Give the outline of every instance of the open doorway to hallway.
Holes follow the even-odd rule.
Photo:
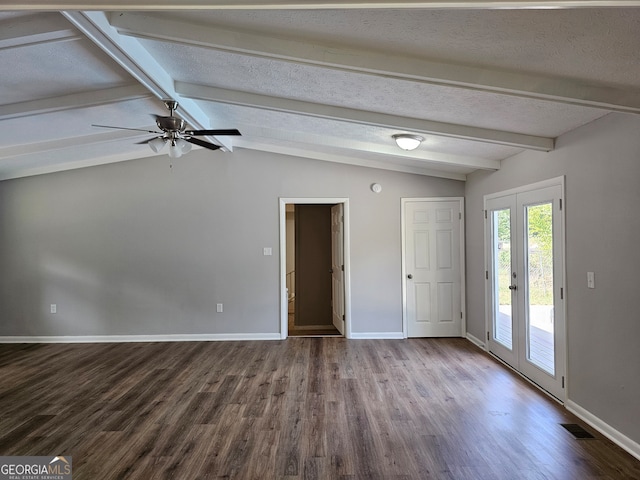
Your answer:
[[[283,293],[281,308],[282,320],[280,337],[295,336],[348,336],[348,251],[346,239],[348,235],[345,220],[348,216],[347,199],[281,199],[280,225],[281,229],[281,286]]]
[[[332,260],[332,204],[289,204],[287,208],[287,279],[288,301],[288,336],[337,336],[342,335],[333,323]]]

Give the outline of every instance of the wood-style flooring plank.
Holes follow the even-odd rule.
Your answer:
[[[60,345],[0,345],[0,455],[72,455],[75,480],[218,479],[360,479],[509,480],[528,479],[561,480],[628,480],[640,478],[640,462],[597,433],[592,440],[575,440],[559,423],[581,423],[576,417],[464,339],[348,340],[339,337],[297,338],[283,341]]]

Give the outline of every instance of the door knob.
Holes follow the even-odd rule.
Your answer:
[[[408,274],[407,277],[408,279],[412,279],[413,278],[412,274]]]
[[[510,285],[508,288],[511,290],[517,290],[517,286],[515,285]]]

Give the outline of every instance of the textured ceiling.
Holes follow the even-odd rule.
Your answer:
[[[304,101],[409,117],[426,118],[438,121],[511,131],[525,131],[531,135],[554,136],[603,115],[602,110],[586,107],[572,106],[541,100],[476,91],[459,87],[426,84],[410,80],[356,73],[272,59],[259,58],[200,48],[143,40],[142,43],[176,80]]]
[[[638,86],[637,68],[640,61],[640,15],[634,10],[615,8],[584,9],[518,10],[420,10],[410,9],[361,11],[357,10],[329,10],[309,12],[300,10],[260,11],[175,12],[174,18],[187,20],[194,23],[296,38],[337,46],[344,45],[418,57],[445,60],[450,62],[589,80],[607,84],[611,82],[632,86]]]
[[[245,148],[345,163],[461,179],[476,169],[499,169],[501,160],[527,149],[551,150],[556,137],[613,111],[640,114],[640,8],[587,8],[554,10],[375,9],[163,11],[149,12],[0,12],[0,62],[3,66],[0,87],[0,179],[9,178],[156,155],[145,145],[135,144],[153,135],[143,132],[91,127],[100,124],[155,130],[152,114],[166,114],[160,98],[174,98],[181,103],[178,112],[195,128],[239,128],[244,136],[207,138],[224,149],[210,154],[217,161],[229,161],[232,149]],[[421,134],[426,141],[414,152],[400,151],[390,136],[400,132]]]

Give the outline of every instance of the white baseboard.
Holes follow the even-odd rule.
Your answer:
[[[280,333],[253,333],[249,334],[241,333],[230,333],[228,334],[178,334],[156,335],[109,335],[87,336],[0,336],[0,343],[120,343],[139,342],[143,343],[150,342],[173,342],[196,341],[231,341],[254,340],[281,340]]]
[[[404,339],[403,332],[351,332],[350,339]]]
[[[602,420],[571,400],[567,400],[565,406],[568,410],[608,438],[623,449],[639,460],[640,460],[640,444],[621,433]]]
[[[467,339],[483,350],[487,350],[486,349],[485,343],[473,335],[467,332],[466,337]]]

